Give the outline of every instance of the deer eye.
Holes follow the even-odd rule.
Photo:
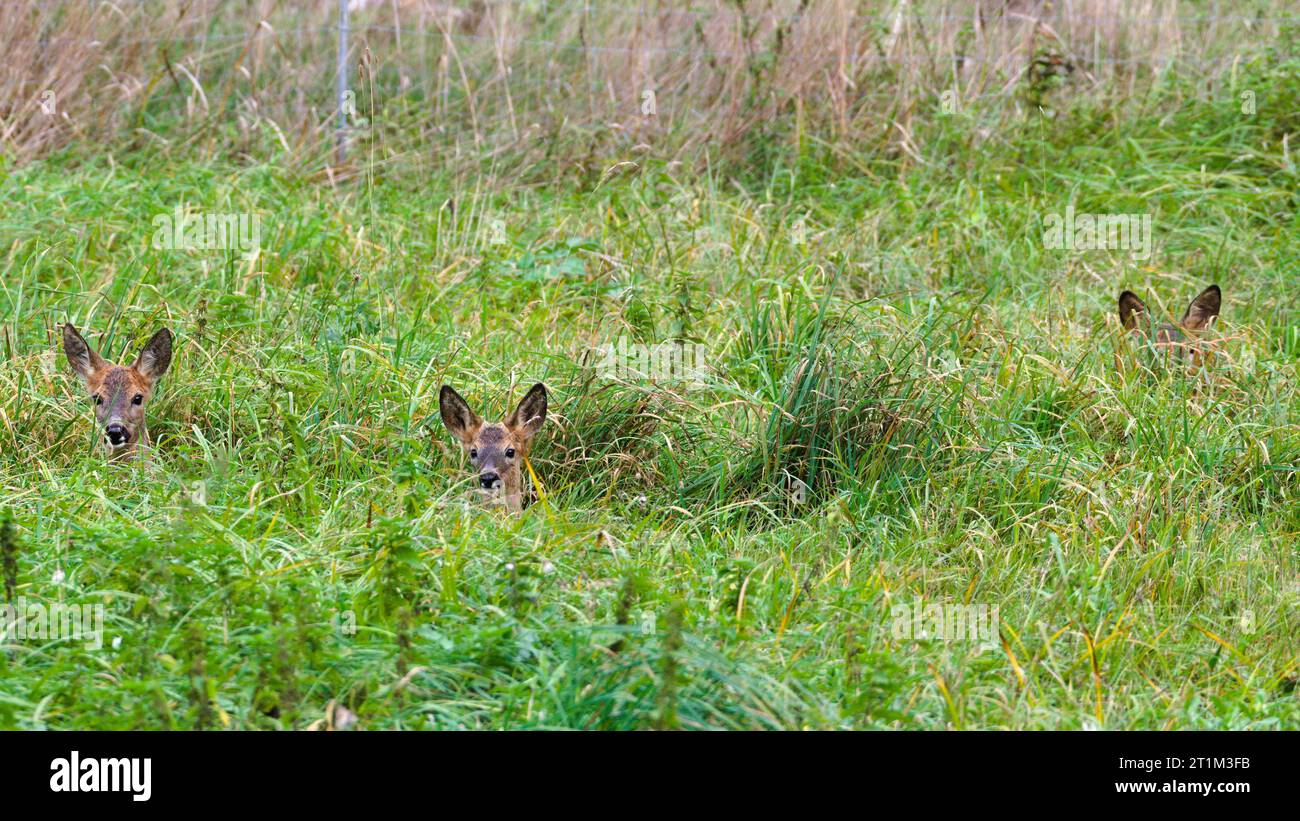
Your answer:
[[[478,459],[478,453],[477,449],[470,449],[470,459]]]
[[[103,401],[102,397],[96,394],[92,397],[96,405],[102,405]]]
[[[511,448],[506,448],[505,454],[507,458],[515,458],[515,449]]]
[[[133,397],[132,404],[135,405],[141,405],[143,401],[143,396],[140,394],[138,394]]]

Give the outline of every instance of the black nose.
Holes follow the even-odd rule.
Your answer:
[[[480,474],[480,480],[481,486],[485,489],[493,489],[499,481],[499,476],[495,473],[488,472]]]
[[[126,428],[119,424],[114,424],[106,427],[105,432],[111,444],[116,445],[122,445],[129,441],[130,435]]]

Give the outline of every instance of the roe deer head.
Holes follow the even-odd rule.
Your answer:
[[[536,434],[547,417],[547,391],[543,384],[537,383],[527,392],[511,415],[500,423],[485,423],[452,387],[445,385],[441,387],[439,400],[441,417],[448,430],[461,442],[478,474],[477,481],[480,491],[491,498],[503,500],[506,507],[514,513],[522,509],[522,480],[520,467]]]
[[[103,430],[106,445],[112,457],[116,458],[134,453],[139,444],[149,445],[149,438],[145,421],[145,407],[157,382],[171,364],[173,336],[166,328],[156,332],[145,345],[132,365],[122,366],[105,361],[86,341],[70,323],[63,327],[63,347],[68,360],[87,388],[94,406],[96,420]]]
[[[1165,322],[1155,324],[1145,304],[1133,292],[1125,290],[1120,294],[1118,304],[1121,323],[1125,331],[1143,339],[1163,360],[1179,363],[1186,361],[1190,352],[1193,366],[1198,367],[1209,360],[1210,344],[1199,337],[1220,314],[1222,298],[1219,286],[1211,284],[1193,300],[1177,325]]]

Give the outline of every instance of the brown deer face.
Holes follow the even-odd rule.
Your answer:
[[[521,484],[521,466],[535,435],[545,421],[547,410],[547,394],[545,386],[538,382],[529,390],[512,414],[501,423],[484,423],[452,387],[444,385],[440,391],[440,414],[445,425],[461,443],[466,451],[477,474],[479,490],[491,498],[501,499],[512,512],[522,509]]]
[[[1155,325],[1146,306],[1135,294],[1126,290],[1119,296],[1119,312],[1122,325],[1126,331],[1145,340],[1164,361],[1179,363],[1186,362],[1190,353],[1193,366],[1198,367],[1208,361],[1211,346],[1199,337],[1219,315],[1222,301],[1220,287],[1212,284],[1195,298],[1178,324],[1162,323]]]
[[[149,443],[145,423],[145,409],[157,381],[168,369],[172,356],[172,333],[165,328],[156,332],[146,344],[133,364],[127,368],[103,360],[71,324],[64,324],[63,341],[65,354],[89,392],[97,420],[104,433],[106,445],[114,456],[131,451],[140,443]]]

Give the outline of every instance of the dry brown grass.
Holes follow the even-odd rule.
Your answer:
[[[664,154],[681,156],[700,146],[735,147],[757,133],[795,141],[809,135],[846,145],[886,143],[912,154],[911,118],[923,107],[991,105],[1012,114],[1035,102],[1025,89],[1053,79],[1077,94],[1132,94],[1143,82],[1170,69],[1212,77],[1231,69],[1235,51],[1277,38],[1287,12],[1280,2],[1271,16],[1257,19],[1230,7],[1204,10],[1173,2],[991,0],[858,2],[805,0],[653,2],[634,9],[580,2],[359,0],[353,4],[353,82],[363,114],[407,115],[415,126],[387,139],[377,160],[436,151],[442,161],[522,156],[535,162],[600,155],[609,147],[652,143]],[[78,137],[108,145],[121,138],[178,140],[180,148],[249,150],[261,134],[297,156],[326,161],[333,127],[336,5],[326,1],[307,8],[280,0],[255,0],[235,15],[214,0],[89,3],[84,0],[36,0],[0,5],[0,147],[20,162],[47,153]],[[154,134],[157,125],[179,116],[190,127],[183,138]],[[214,139],[232,126],[244,140]],[[54,114],[41,109],[46,92],[53,92]],[[647,92],[653,92],[656,111],[646,116]]]

